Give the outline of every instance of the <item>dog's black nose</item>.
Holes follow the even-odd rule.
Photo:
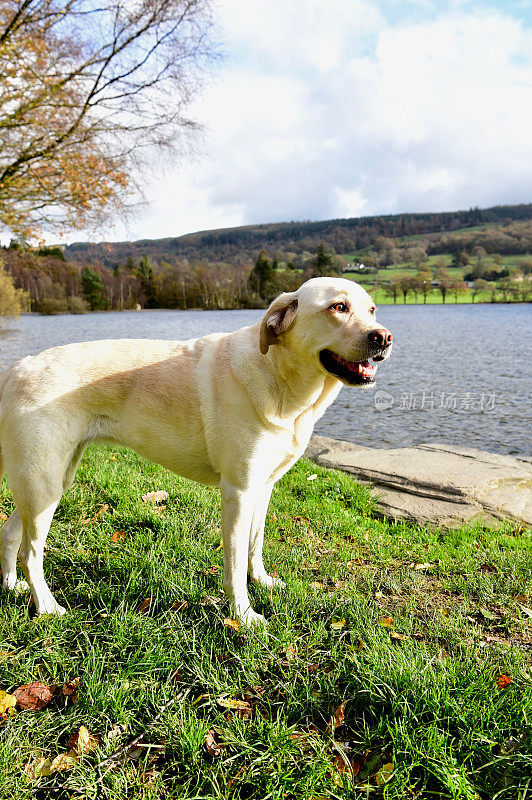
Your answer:
[[[382,328],[378,328],[368,333],[368,338],[371,344],[381,349],[385,348],[391,345],[393,338],[392,333],[386,329]]]

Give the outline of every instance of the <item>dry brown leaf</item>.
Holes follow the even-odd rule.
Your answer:
[[[78,695],[81,682],[81,677],[77,677],[64,684],[61,691],[64,696],[70,698],[72,703],[75,704],[78,699]]]
[[[95,521],[96,520],[104,513],[108,510],[109,506],[108,504],[104,504],[99,510],[93,517],[86,518],[80,522],[82,523],[80,524],[89,524]]]
[[[7,714],[14,714],[17,701],[16,695],[12,695],[8,693],[3,690],[0,690],[0,715]]]
[[[292,518],[293,522],[300,525],[306,525],[310,524],[310,520],[308,518],[297,515]]]
[[[331,623],[331,629],[337,631],[342,630],[345,626],[346,624],[346,620],[342,618],[337,620],[333,619]]]
[[[344,714],[346,703],[344,700],[338,707],[331,718],[327,728],[327,733],[332,734],[339,727],[344,724]]]
[[[137,612],[143,614],[147,613],[150,608],[152,600],[152,598],[150,597],[146,597],[140,604],[137,609]]]
[[[53,697],[53,690],[44,683],[38,681],[33,683],[21,686],[14,691],[17,703],[21,709],[41,710],[47,706],[51,701]]]
[[[389,617],[382,617],[379,621],[379,625],[386,628],[390,629],[393,628],[394,624],[393,618]]]
[[[173,612],[174,611],[179,611],[183,610],[188,607],[188,603],[185,601],[175,601],[172,607]]]
[[[311,588],[318,589],[318,590],[323,588],[323,583],[319,581],[314,581],[309,584]]]
[[[5,521],[9,518],[8,517],[5,513],[1,512],[0,513],[0,521]]]
[[[67,743],[70,749],[79,755],[92,752],[99,746],[99,741],[97,737],[90,734],[87,728],[82,725],[76,733],[72,734]]]
[[[211,728],[208,733],[206,738],[205,745],[206,750],[209,756],[214,757],[219,756],[222,751],[222,747],[220,743],[219,735],[215,729]]]
[[[496,677],[496,683],[498,688],[501,689],[505,688],[512,683],[512,678],[506,675],[502,674]]]
[[[238,620],[227,618],[223,619],[223,624],[227,627],[232,629],[236,631],[240,631],[240,624]]]
[[[78,760],[78,756],[76,752],[71,749],[69,752],[60,754],[52,760],[50,768],[50,774],[57,772],[69,770],[73,768]]]
[[[122,540],[124,540],[126,535],[125,531],[119,530],[115,530],[111,536],[111,540],[113,543],[117,543]]]
[[[340,775],[344,775],[346,777],[356,777],[360,770],[360,763],[355,759],[351,759],[338,753],[333,757],[333,763],[337,774],[333,774],[334,781],[338,786],[342,787],[343,783]]]
[[[226,708],[231,710],[246,711],[251,711],[251,706],[247,701],[243,701],[231,698],[221,696],[217,698],[217,702],[221,707]]]
[[[392,630],[390,633],[390,637],[392,640],[401,641],[406,640],[410,638],[408,635],[402,634]]]
[[[364,649],[364,644],[360,637],[357,640],[356,644],[351,645],[351,649],[355,652],[359,652]]]
[[[150,492],[142,496],[142,501],[145,503],[153,503],[155,504],[163,502],[168,499],[169,495],[165,490],[159,490]]]

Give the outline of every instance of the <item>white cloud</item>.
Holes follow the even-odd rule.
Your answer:
[[[192,230],[247,223],[406,211],[442,210],[481,205],[529,201],[532,182],[532,116],[530,99],[532,36],[517,17],[464,4],[445,11],[428,11],[422,20],[417,6],[416,21],[395,21],[374,3],[351,0],[306,0],[304,5],[294,0],[224,0],[219,13],[227,34],[227,61],[219,80],[194,107],[197,117],[208,127],[204,144],[205,158],[193,166],[170,170],[147,191],[155,198],[150,212],[131,225],[127,235],[138,237],[174,235]]]

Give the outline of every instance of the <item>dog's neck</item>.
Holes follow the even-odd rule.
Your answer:
[[[270,359],[273,373],[276,377],[277,391],[277,413],[280,418],[289,422],[295,420],[306,412],[311,411],[315,422],[326,410],[340,392],[341,384],[335,377],[325,374],[317,368],[313,358],[302,359],[300,354],[294,354],[288,347],[273,345],[269,349],[266,357]]]

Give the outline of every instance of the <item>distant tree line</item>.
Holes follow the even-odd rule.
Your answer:
[[[532,204],[515,206],[500,206],[489,209],[437,214],[406,214],[313,222],[281,223],[251,226],[189,234],[180,237],[132,242],[99,243],[75,243],[64,249],[67,258],[81,264],[97,261],[109,267],[132,256],[138,261],[144,253],[155,263],[163,261],[175,266],[184,261],[212,261],[253,266],[260,251],[266,250],[280,261],[291,261],[301,268],[307,260],[315,254],[322,241],[328,252],[348,253],[363,249],[378,267],[404,260],[404,251],[419,247],[429,254],[472,250],[477,244],[490,253],[496,252],[505,255],[532,252]],[[416,237],[407,243],[402,237]],[[461,228],[470,229],[456,233]]]
[[[139,306],[143,308],[191,308],[224,309],[254,307],[264,307],[280,292],[293,290],[311,276],[341,273],[345,265],[344,260],[325,249],[322,242],[316,253],[307,260],[304,270],[300,270],[291,262],[280,262],[265,251],[261,251],[252,267],[244,264],[234,265],[221,262],[181,262],[176,267],[163,261],[155,266],[145,254],[137,261],[129,256],[124,263],[116,263],[110,268],[100,263],[80,265],[66,261],[61,250],[53,248],[32,249],[17,241],[8,248],[4,248],[2,258],[7,272],[12,278],[14,287],[24,293],[27,307],[34,311],[47,314],[68,313],[83,313],[87,311],[132,309]]]

